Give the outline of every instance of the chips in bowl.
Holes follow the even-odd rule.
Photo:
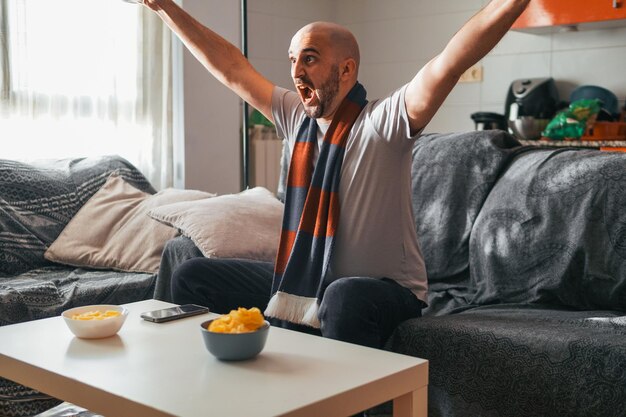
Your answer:
[[[90,305],[88,306],[78,307],[67,310],[62,313],[62,317],[70,330],[76,337],[91,339],[109,337],[117,334],[124,323],[129,311],[122,306],[114,305]]]
[[[236,310],[232,310],[229,314],[222,315],[217,319],[212,320],[208,330],[212,332],[223,333],[244,333],[254,331],[256,330],[264,324],[264,317],[258,308],[254,307],[250,309],[240,307]]]

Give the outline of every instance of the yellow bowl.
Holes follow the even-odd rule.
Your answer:
[[[109,337],[118,333],[125,321],[128,314],[128,310],[122,306],[114,305],[89,305],[65,310],[62,314],[63,319],[72,333],[79,338],[83,338],[92,339]],[[79,315],[88,312],[93,312],[97,311],[103,313],[108,310],[118,311],[120,315],[99,320],[79,320],[71,318],[75,315]]]

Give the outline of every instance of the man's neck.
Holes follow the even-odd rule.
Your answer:
[[[316,119],[316,121],[321,127],[321,125],[326,126],[326,127],[330,125],[332,121],[332,116],[330,119],[322,118],[320,118]]]
[[[333,118],[336,113],[336,110],[330,115],[318,118],[316,120],[318,124],[322,124],[329,125],[332,121]]]

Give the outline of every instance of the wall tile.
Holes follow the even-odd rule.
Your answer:
[[[257,13],[272,14],[274,13],[273,8],[273,0],[249,0],[247,4],[248,13]]]
[[[398,26],[400,30],[400,36],[391,40],[387,47],[395,52],[398,56],[412,56],[412,58],[425,59],[429,60],[441,52],[449,41],[454,35],[472,16],[474,12],[458,12],[460,13],[443,14],[413,18],[414,19],[399,20],[391,23]],[[407,46],[411,46],[411,50],[407,50]]]
[[[272,23],[274,18],[269,15],[258,13],[248,13],[248,57],[265,58],[275,56],[273,49],[272,36]]]
[[[343,0],[335,3],[334,8],[334,13],[336,21],[344,25],[349,25],[355,23],[365,22],[368,11],[364,6],[364,0]]]
[[[323,20],[328,20],[334,8],[329,1],[325,0],[314,2],[307,0],[262,0],[263,7],[256,4],[256,0],[248,2],[249,11],[248,16],[249,56],[259,58],[268,58],[287,61],[287,53],[290,41],[294,34],[302,27],[312,21]]]
[[[457,132],[470,131],[475,130],[474,123],[469,116],[477,110],[476,107],[469,105],[443,105],[428,125],[425,130],[426,133],[436,133]]]
[[[355,36],[359,44],[361,52],[361,63],[372,62],[378,62],[376,63],[396,61],[400,60],[398,50],[399,49],[400,31],[399,25],[389,25],[385,22],[374,22],[370,23],[358,23],[349,26]],[[390,43],[393,38],[394,42]]]
[[[568,81],[574,85],[581,85],[586,84],[599,85],[612,91],[621,99],[626,98],[626,47],[617,47],[615,48],[607,48],[589,49],[582,51],[565,51],[553,53],[553,74],[556,79]]]
[[[480,106],[481,90],[481,83],[458,83],[450,93],[444,104],[453,105],[465,105],[469,104],[474,105],[477,110]]]
[[[251,0],[247,2],[248,13],[260,13],[272,16],[286,17],[309,16],[313,20],[328,20],[331,14],[334,9],[333,2],[329,0]]]
[[[274,61],[269,59],[250,57],[249,60],[253,67],[261,74],[268,79],[274,83],[276,83],[274,71]]]
[[[296,32],[310,22],[299,18],[291,18],[275,17],[272,21],[271,25],[272,41],[272,53],[271,58],[277,60],[281,60],[287,64],[288,62],[288,52],[290,43],[293,36]]]
[[[418,63],[396,63],[374,64],[364,65],[361,69],[359,78],[368,91],[368,96],[372,98],[384,96],[395,90],[410,81],[426,62]],[[460,105],[467,104],[474,106],[477,112],[480,105],[480,97],[481,83],[459,83],[452,91],[444,104]]]
[[[539,53],[535,54],[528,54],[493,56],[488,56],[483,59],[483,81],[481,89],[482,100],[485,102],[497,102],[504,101],[510,85],[514,80],[523,78],[547,77],[551,76],[550,65],[550,53]]]
[[[383,63],[381,64],[371,64],[363,65],[360,71],[359,79],[368,91],[368,97],[373,98],[378,98],[389,94],[410,81],[423,64],[407,63]]]
[[[312,21],[321,20],[329,20],[334,9],[333,2],[329,0],[272,0],[272,5],[270,11],[274,16],[291,17],[298,17],[304,20]]]
[[[274,75],[272,80],[275,84],[288,89],[294,89],[293,82],[290,75],[290,69],[289,65],[287,61],[282,60],[280,61],[273,61],[272,66]]]
[[[494,113],[503,114],[505,113],[505,102],[504,100],[501,102],[496,102],[490,103],[482,102],[479,107],[480,108],[476,111],[485,112],[490,112]]]
[[[540,35],[536,34],[532,34],[514,31],[509,31],[490,53],[489,56],[501,55],[505,55],[534,52],[550,52],[552,48],[552,35],[548,34]]]
[[[402,19],[398,19],[391,21],[376,21],[365,23],[355,23],[348,25],[357,38],[362,52],[362,62],[401,62],[430,59],[441,52],[450,39],[467,20],[471,17],[471,13],[456,13],[449,15],[438,15],[430,17],[422,17]]]
[[[450,14],[460,12],[472,12],[472,14],[479,10],[482,6],[482,0],[440,0],[436,1],[428,0],[422,0],[418,2],[411,0],[403,0],[399,3],[406,4],[414,4],[418,6],[415,11],[419,14]]]
[[[557,33],[553,34],[553,51],[576,50],[583,50],[599,48],[622,46],[626,46],[626,27],[621,28],[616,28],[599,30]]]
[[[400,17],[407,18],[422,18],[426,16],[443,15],[452,14],[460,12],[476,12],[481,6],[482,0],[441,0],[437,1],[427,0],[346,0],[339,2],[338,16],[344,24],[357,23],[385,20],[396,20]]]

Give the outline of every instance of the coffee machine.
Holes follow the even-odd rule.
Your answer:
[[[535,78],[519,79],[512,82],[507,92],[504,115],[500,115],[500,123],[492,125],[504,129],[508,128],[509,132],[521,139],[538,139],[544,129],[557,112],[559,101],[559,96],[554,79],[550,78]],[[479,122],[487,117],[492,120],[498,114],[479,112],[471,115],[476,124],[477,129],[479,129]]]
[[[527,79],[521,79],[513,81],[508,91],[505,106],[505,115],[508,120],[514,120],[519,117],[530,116],[541,119],[551,118],[555,116],[559,100],[559,95],[553,78],[531,78]]]

